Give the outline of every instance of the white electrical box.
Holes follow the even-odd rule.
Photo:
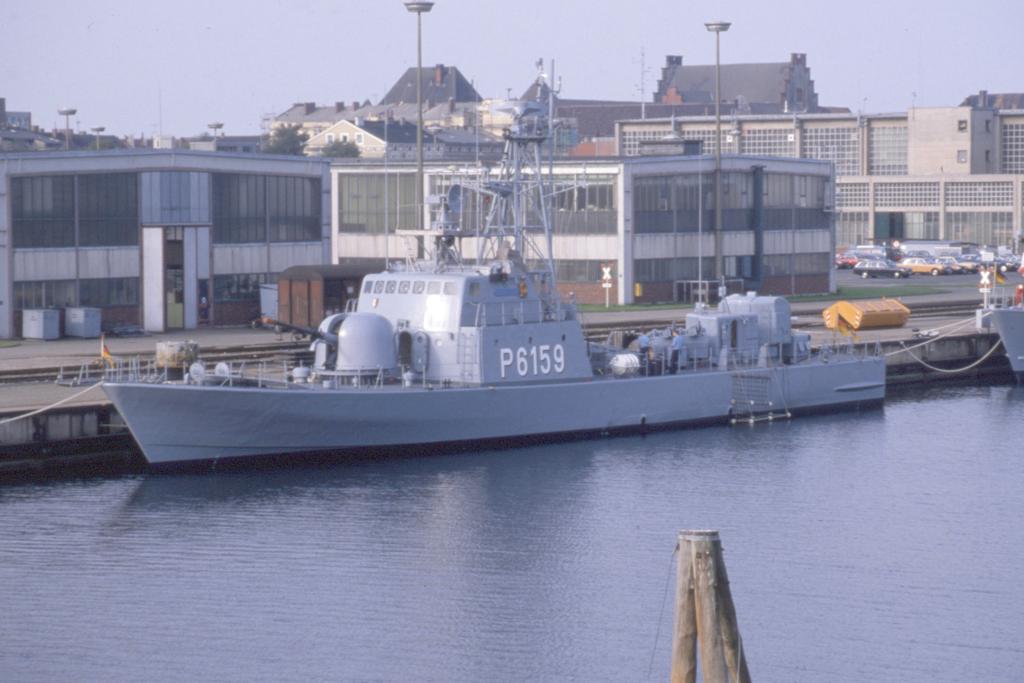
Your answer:
[[[54,340],[60,338],[60,311],[56,309],[27,309],[22,311],[22,337],[28,339]]]

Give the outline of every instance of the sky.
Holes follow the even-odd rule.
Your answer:
[[[732,21],[732,28],[722,35],[722,63],[785,62],[793,52],[805,52],[821,103],[874,113],[904,111],[913,106],[954,106],[982,88],[992,93],[1024,91],[1023,3],[1018,0],[880,0],[814,1],[732,0],[728,3],[702,0],[437,0],[432,12],[423,16],[423,63],[456,65],[486,98],[522,93],[536,76],[536,59],[554,60],[562,97],[639,100],[641,82],[649,100],[667,54],[683,54],[684,64],[714,64],[714,37],[704,29],[704,21]],[[111,0],[33,0],[6,4],[0,24],[0,92],[9,110],[33,112],[33,122],[45,128],[64,127],[58,108],[75,106],[78,130],[104,125],[108,134],[189,136],[206,132],[208,122],[224,122],[224,134],[258,134],[264,116],[282,112],[295,102],[378,101],[416,58],[416,21],[399,0],[182,0],[171,2]]]

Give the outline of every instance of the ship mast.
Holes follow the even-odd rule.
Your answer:
[[[502,259],[502,246],[510,244],[525,264],[543,262],[553,278],[554,270],[551,219],[549,203],[550,197],[544,192],[542,148],[550,133],[550,123],[539,104],[531,101],[510,103],[504,107],[513,117],[512,123],[504,132],[504,153],[495,177],[485,180],[480,189],[492,199],[478,240],[477,259],[479,263]]]
[[[424,236],[424,245],[432,252],[426,260],[415,261],[410,257],[407,267],[417,270],[432,269],[437,272],[469,266],[476,268],[490,264],[512,276],[512,270],[538,284],[540,295],[551,303],[558,303],[554,264],[550,201],[553,195],[553,185],[544,181],[543,148],[550,135],[550,120],[540,103],[532,101],[513,101],[495,109],[510,115],[512,122],[504,132],[504,149],[500,164],[494,169],[475,168],[453,177],[446,194],[428,199],[432,208],[429,226],[422,230],[400,230],[400,234]],[[478,206],[484,206],[483,221],[468,225],[471,213],[465,211],[469,191],[474,194]],[[475,243],[475,265],[464,264],[462,242],[471,237]]]

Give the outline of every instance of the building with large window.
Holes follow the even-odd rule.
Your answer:
[[[100,307],[105,329],[121,324],[138,325],[149,331],[193,328],[202,324],[235,324],[247,322],[259,314],[259,286],[289,266],[327,263],[331,253],[328,164],[322,160],[264,155],[158,150],[121,150],[117,151],[0,155],[0,339],[20,335],[23,310],[41,308]]]
[[[714,159],[707,156],[658,156],[554,162],[553,248],[558,286],[581,302],[603,303],[602,266],[613,267],[612,300],[620,303],[692,300],[699,289],[698,281],[715,281],[714,198]],[[722,159],[723,252],[724,276],[733,290],[757,289],[765,293],[788,294],[825,292],[831,290],[831,255],[834,249],[833,207],[834,187],[831,164],[806,160],[727,155]],[[354,264],[413,258],[420,252],[414,239],[398,231],[416,225],[415,192],[416,173],[412,164],[332,166],[332,217],[336,234],[335,262]],[[450,186],[464,180],[479,181],[485,172],[476,167],[428,165],[425,182],[427,195],[443,195]],[[460,218],[469,229],[481,224],[487,207],[463,196]],[[471,256],[475,251],[470,238],[462,251]]]
[[[841,247],[869,242],[914,239],[963,240],[1021,250],[1024,221],[1024,110],[995,108],[1004,96],[991,96],[983,92],[957,107],[914,108],[905,113],[864,115],[848,114],[801,114],[766,116],[727,116],[723,123],[723,153],[762,154],[828,161],[835,165],[837,245]],[[713,153],[716,142],[713,116],[620,121],[615,129],[619,153],[628,156],[645,154],[650,142],[671,138],[701,142],[705,153]]]

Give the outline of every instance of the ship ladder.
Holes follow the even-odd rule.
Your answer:
[[[779,411],[772,399],[773,372],[769,371],[738,371],[732,373],[732,408],[731,423],[736,424],[741,422],[749,424],[765,421],[772,421],[778,418],[788,418],[792,416],[784,404]]]

